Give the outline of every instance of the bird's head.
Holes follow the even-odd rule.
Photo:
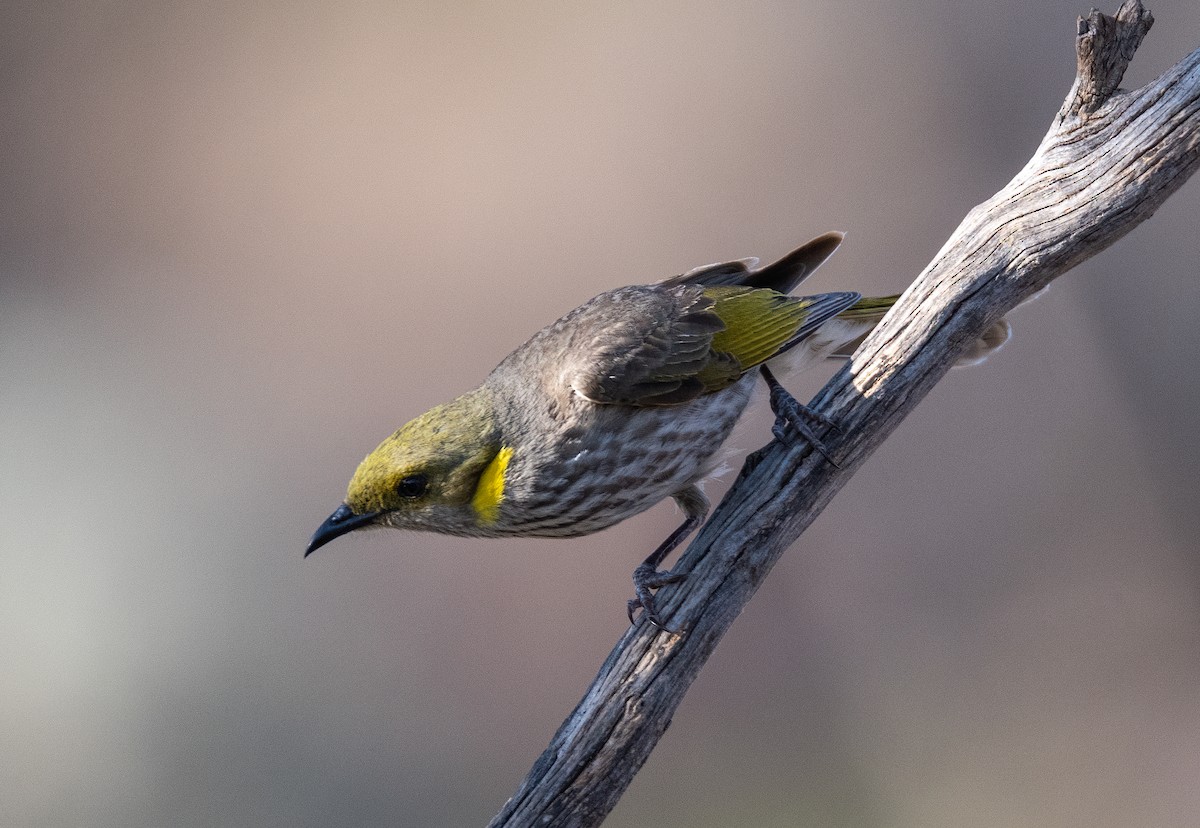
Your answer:
[[[511,450],[501,445],[490,395],[478,390],[420,415],[387,438],[361,462],[349,485],[346,500],[313,535],[305,556],[334,538],[360,528],[374,526],[425,530],[464,535],[485,534],[488,524],[495,521],[504,492],[504,479]]]

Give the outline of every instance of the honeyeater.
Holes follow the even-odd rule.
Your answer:
[[[823,452],[807,421],[823,419],[799,404],[777,382],[769,368],[786,355],[795,368],[844,352],[878,322],[897,297],[866,299],[854,291],[792,297],[788,293],[830,256],[843,239],[840,233],[826,233],[765,268],[750,258],[701,267],[658,283],[617,288],[601,294],[546,327],[507,356],[476,389],[419,416],[385,439],[356,469],[344,501],[311,537],[306,556],[335,538],[359,528],[379,526],[467,536],[574,537],[602,530],[672,496],[686,516],[682,525],[634,571],[630,617],[638,606],[653,623],[660,624],[653,591],[684,576],[657,569],[666,556],[705,519],[709,505],[698,484],[714,469],[722,445],[745,408],[760,373],[770,387],[777,435],[805,435]],[[971,358],[981,357],[1007,340],[1008,324],[1001,321],[979,344]]]

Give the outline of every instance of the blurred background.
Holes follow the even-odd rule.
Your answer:
[[[16,826],[463,826],[484,824],[515,788],[623,631],[632,568],[678,521],[670,503],[596,536],[572,541],[482,541],[385,532],[353,535],[302,561],[306,539],[339,502],[358,460],[404,420],[473,386],[532,332],[598,292],[733,257],[777,257],[824,230],[846,230],[846,245],[810,284],[816,290],[900,291],[920,272],[969,208],[1005,185],[1032,154],[1073,81],[1076,2],[918,3],[189,3],[185,2],[7,2],[0,25],[0,470],[0,823]],[[951,373],[860,472],[772,574],[695,684],[666,736],[607,824],[614,826],[1192,826],[1200,809],[1200,449],[1198,181],[1191,182],[1133,233],[1012,315],[1015,339],[983,368]],[[1144,84],[1200,44],[1200,5],[1164,0],[1124,85]],[[736,439],[748,451],[768,440],[769,417],[756,411]],[[806,399],[826,380],[818,371],[790,383]]]

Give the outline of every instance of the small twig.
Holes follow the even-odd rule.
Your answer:
[[[1079,17],[1077,24],[1077,74],[1076,81],[1059,115],[1059,119],[1094,112],[1108,100],[1118,88],[1128,65],[1142,40],[1153,24],[1153,16],[1139,3],[1125,2],[1114,17],[1105,15],[1093,8],[1087,18]]]

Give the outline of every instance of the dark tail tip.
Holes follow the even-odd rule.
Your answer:
[[[770,265],[754,273],[742,283],[754,287],[768,288],[783,293],[789,293],[832,255],[842,242],[844,234],[837,231],[831,231],[817,237]]]

